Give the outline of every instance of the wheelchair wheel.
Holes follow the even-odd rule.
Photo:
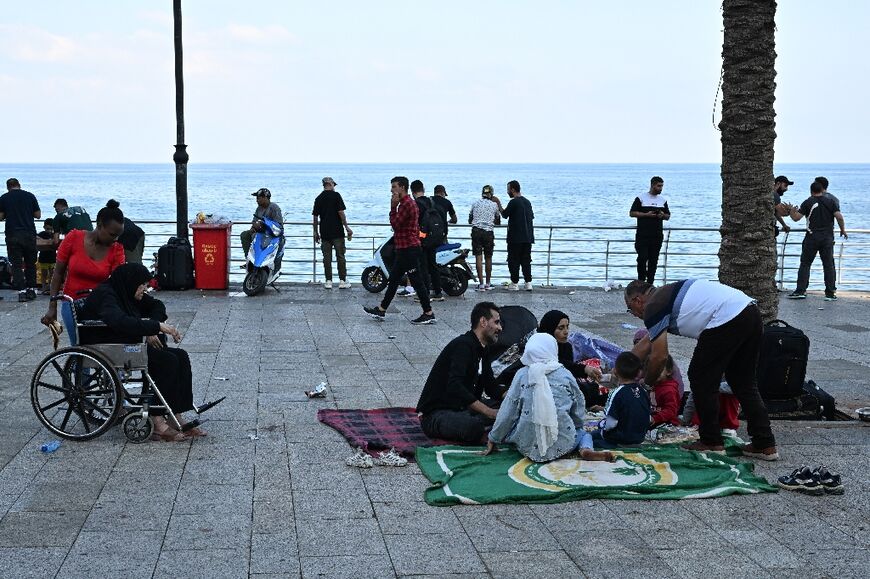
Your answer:
[[[65,439],[84,441],[99,436],[112,427],[121,412],[123,398],[123,387],[114,368],[101,356],[85,348],[73,347],[59,350],[46,357],[39,365],[32,379],[30,392],[32,406],[38,418],[48,430]]]
[[[130,442],[138,444],[149,440],[153,431],[153,419],[149,416],[144,416],[138,412],[132,412],[124,417],[122,421],[122,428],[125,436]]]

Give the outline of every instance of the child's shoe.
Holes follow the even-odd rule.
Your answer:
[[[357,448],[354,454],[347,458],[345,462],[349,466],[360,468],[373,468],[373,462],[372,457],[364,452],[361,448]]]
[[[403,467],[408,464],[408,460],[397,453],[393,447],[388,452],[380,452],[373,460],[374,464],[381,466]]]

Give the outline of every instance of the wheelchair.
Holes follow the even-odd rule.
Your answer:
[[[183,432],[199,426],[203,421],[195,419],[182,426],[148,372],[147,344],[143,341],[135,344],[96,344],[80,345],[80,332],[88,328],[106,327],[101,321],[77,320],[77,303],[68,296],[63,296],[60,306],[62,323],[68,334],[71,346],[56,350],[40,362],[32,378],[30,392],[32,407],[41,423],[51,432],[67,440],[83,441],[95,438],[105,433],[120,421],[122,431],[129,442],[140,443],[150,439],[154,426],[152,415],[165,415],[173,427]],[[223,397],[193,409],[199,415],[223,401]]]

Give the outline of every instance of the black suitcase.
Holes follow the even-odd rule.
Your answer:
[[[157,282],[160,290],[186,290],[194,287],[194,273],[192,251],[191,245],[187,239],[172,237],[158,250],[157,275]]]
[[[765,326],[757,370],[758,389],[764,400],[787,400],[801,396],[803,392],[810,342],[807,336],[800,330],[780,320],[774,320]]]
[[[820,388],[814,381],[810,380],[803,386],[801,395],[787,400],[764,400],[770,419],[797,420],[837,420],[837,414],[835,406],[835,398]]]

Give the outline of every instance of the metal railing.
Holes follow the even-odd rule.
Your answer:
[[[545,225],[535,227],[536,241],[532,251],[533,275],[537,283],[547,286],[579,286],[600,285],[608,281],[625,283],[636,278],[636,255],[634,247],[634,227]],[[656,281],[662,283],[690,277],[717,279],[719,262],[718,253],[721,237],[717,228],[689,227],[665,228]],[[321,249],[313,242],[311,222],[287,222],[285,226],[285,254],[282,264],[282,281],[317,283],[323,281]],[[835,260],[838,288],[870,291],[870,230],[848,230],[849,240],[837,239]],[[390,225],[383,223],[350,223],[355,235],[346,245],[349,281],[358,282],[363,269],[379,245],[391,235]],[[793,228],[790,233],[781,233],[777,239],[777,282],[780,287],[793,286],[797,277],[804,229]],[[146,231],[145,262],[175,233],[175,221],[141,220],[136,222]],[[244,275],[242,254],[238,234],[249,227],[248,222],[237,222],[231,247],[230,281],[240,283]],[[501,237],[493,257],[493,282],[507,281],[506,250],[503,240],[505,227],[496,228],[496,238]],[[470,247],[470,226],[463,224],[450,225],[450,240]],[[811,270],[811,289],[823,288],[821,262],[816,259]],[[0,236],[0,253],[6,252]],[[469,254],[470,264],[474,272],[474,258]]]

